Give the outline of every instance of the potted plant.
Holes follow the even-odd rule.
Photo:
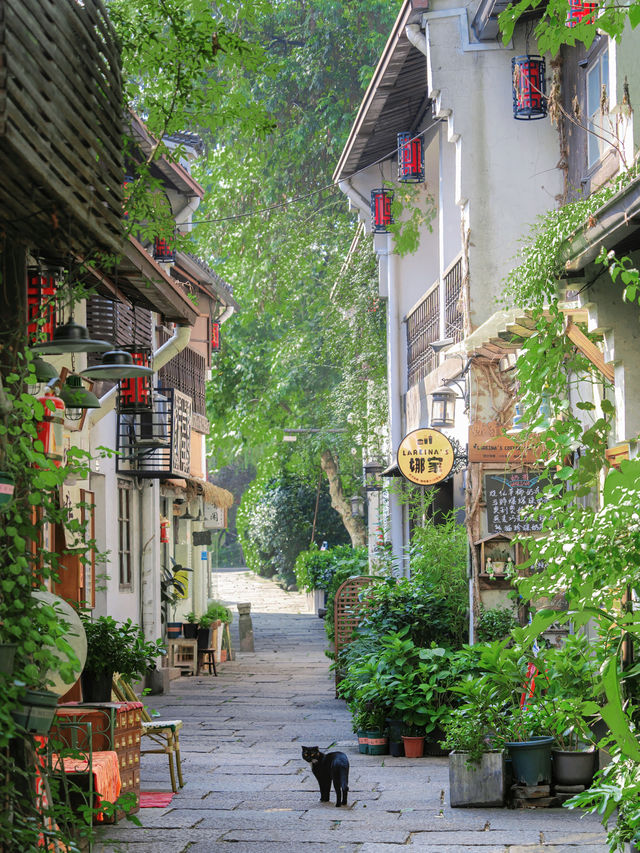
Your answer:
[[[178,602],[186,597],[187,591],[187,586],[184,580],[178,574],[182,572],[192,572],[193,570],[176,563],[175,559],[171,558],[171,567],[164,567],[161,576],[161,592],[162,620],[166,625],[168,639],[177,639],[182,631],[182,622],[175,621],[175,609]],[[174,616],[174,621],[168,622],[168,612],[170,608]]]
[[[185,615],[186,622],[182,623],[182,632],[185,639],[197,639],[199,624],[199,617],[192,611]]]
[[[547,699],[543,696],[540,701],[540,709],[544,727],[555,738],[552,750],[552,777],[555,785],[572,786],[583,785],[586,789],[591,785],[596,768],[596,752],[591,731],[586,718],[598,709],[594,703],[572,697]]]
[[[444,726],[445,736],[442,745],[449,750],[449,782],[451,807],[495,807],[504,805],[506,785],[505,754],[504,749],[495,747],[495,739],[492,735],[496,727],[496,717],[500,712],[497,707],[467,704],[452,711]]]
[[[130,681],[142,677],[146,671],[155,667],[157,657],[165,653],[165,646],[162,640],[146,641],[141,627],[135,624],[129,619],[122,623],[116,622],[111,616],[103,616],[93,620],[84,615],[82,619],[87,638],[87,656],[81,679],[84,702],[101,702],[110,701],[113,674],[118,673]]]
[[[44,735],[48,733],[54,716],[58,701],[58,694],[41,687],[35,689],[26,687],[23,683],[15,681],[16,686],[22,690],[19,699],[19,704],[11,711],[11,715],[16,723],[27,731],[36,734]]]
[[[211,627],[217,629],[223,624],[230,624],[233,617],[231,610],[220,602],[215,600],[209,602],[205,616]],[[220,662],[221,658],[222,636],[222,632],[217,630],[215,641],[216,648],[215,650],[217,662]],[[209,645],[205,647],[210,649],[213,639],[211,636],[208,641]]]

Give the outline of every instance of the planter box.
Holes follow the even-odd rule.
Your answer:
[[[468,753],[454,751],[449,754],[450,807],[499,807],[504,805],[505,797],[505,755],[503,751],[489,752],[483,754],[480,764],[467,766]]]
[[[326,595],[325,590],[316,589],[306,593],[306,597],[308,612],[315,613],[320,609],[325,607]]]

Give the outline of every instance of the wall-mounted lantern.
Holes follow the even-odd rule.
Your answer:
[[[375,460],[367,460],[364,465],[365,490],[368,492],[377,492],[381,491],[382,485],[381,477],[383,469],[383,465],[379,462]]]
[[[214,321],[211,325],[211,351],[216,352],[220,350],[220,322]]]
[[[547,114],[547,103],[545,83],[545,61],[541,56],[524,55],[512,58],[512,76],[513,118],[520,120],[532,120],[545,118]]]
[[[47,341],[52,338],[56,323],[56,307],[55,303],[56,287],[56,281],[54,277],[48,274],[44,274],[39,270],[30,270],[28,276],[27,300],[28,304],[28,334],[31,341],[43,336]]]
[[[375,233],[388,233],[388,226],[393,224],[393,218],[391,212],[391,206],[393,199],[393,191],[385,188],[379,188],[371,190],[371,208],[372,230]]]
[[[364,503],[363,498],[359,495],[355,495],[350,498],[351,512],[352,517],[357,518],[362,518],[364,515]]]
[[[431,393],[432,403],[430,426],[434,428],[453,428],[455,425],[455,416],[456,400],[460,397],[451,389],[446,387]]]
[[[521,404],[516,401],[512,424],[511,428],[506,431],[506,434],[510,436],[516,436],[523,432],[526,425],[522,413]]]
[[[175,263],[175,247],[170,242],[163,238],[156,237],[154,242],[153,259],[161,263]]]
[[[398,181],[406,183],[423,183],[425,178],[424,160],[423,141],[421,136],[416,136],[409,132],[402,132],[397,135],[398,147]]]
[[[127,348],[134,366],[142,367],[151,371],[143,375],[136,377],[131,376],[120,380],[120,387],[118,397],[118,411],[142,411],[150,409],[152,405],[152,385],[151,354],[150,350],[142,348],[135,349]]]
[[[572,28],[583,22],[589,24],[593,23],[595,19],[595,13],[597,8],[597,4],[593,2],[585,2],[582,0],[570,0],[569,7],[565,24],[567,28]]]

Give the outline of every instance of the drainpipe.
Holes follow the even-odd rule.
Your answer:
[[[220,323],[221,325],[234,314],[236,308],[232,305],[228,305],[223,312],[217,319],[216,321]]]
[[[387,313],[387,354],[391,452],[395,456],[402,438],[402,390],[401,367],[403,360],[399,306],[396,278],[397,255],[392,251],[392,236],[388,234],[386,246],[379,254],[386,256],[387,264],[388,298]],[[398,495],[392,492],[389,496],[389,512],[390,534],[393,560],[399,576],[406,576],[403,515],[402,506]]]
[[[405,28],[406,36],[410,43],[426,56],[428,56],[428,52],[426,35],[418,24],[408,24]],[[458,11],[456,10],[452,12],[452,16]]]
[[[184,325],[178,325],[174,333],[153,355],[153,364],[154,370],[158,370],[166,364],[176,355],[186,348],[190,340],[192,327]],[[116,386],[100,398],[100,409],[93,409],[88,419],[88,425],[90,429],[105,416],[114,409],[117,398],[118,386]]]
[[[338,182],[338,188],[352,201],[355,196],[356,201],[353,203],[361,209],[366,216],[371,210],[371,205],[369,201],[354,187],[350,178],[347,178]]]
[[[199,196],[192,196],[180,211],[177,212],[174,217],[177,226],[181,226],[184,227],[187,233],[191,231],[193,227],[192,223],[189,221],[184,222],[184,219],[188,218],[189,214],[193,214],[199,206],[201,200]]]

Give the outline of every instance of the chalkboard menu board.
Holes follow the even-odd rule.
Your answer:
[[[537,505],[536,495],[548,484],[548,480],[535,472],[527,472],[485,475],[485,494],[489,534],[514,532],[528,532],[541,530],[541,521],[521,518],[521,509]]]

